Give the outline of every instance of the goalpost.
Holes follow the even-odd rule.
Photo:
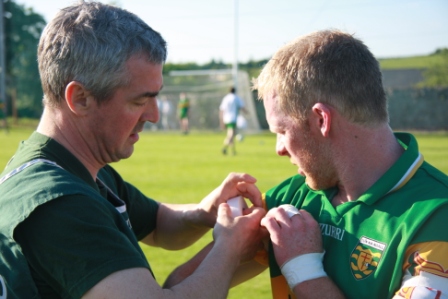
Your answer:
[[[171,71],[168,76],[164,76],[164,86],[159,97],[161,120],[163,115],[163,102],[171,108],[168,116],[168,120],[171,129],[179,129],[179,124],[177,118],[177,107],[180,93],[185,93],[190,102],[189,127],[194,130],[219,130],[219,106],[223,97],[227,94],[232,86],[234,86],[234,80],[232,70],[192,70],[190,71]],[[250,132],[258,132],[260,128],[253,97],[247,72],[242,71],[238,71],[237,82],[238,84],[236,93],[244,102],[248,114],[244,114],[247,124],[245,131]],[[162,128],[162,121],[160,121],[156,128]]]

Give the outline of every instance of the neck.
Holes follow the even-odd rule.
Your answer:
[[[50,108],[46,107],[43,113],[36,131],[55,140],[62,145],[68,150],[84,165],[95,180],[99,169],[104,166],[97,162],[94,156],[92,155],[88,145],[79,130],[79,126],[74,124],[73,120],[71,118],[64,114],[64,108]]]
[[[399,158],[404,150],[397,141],[392,131],[388,125],[374,128],[367,128],[354,125],[349,125],[343,133],[345,137],[340,139],[344,142],[338,144],[338,150],[339,148],[336,168],[338,171],[338,184],[339,192],[332,201],[335,206],[345,202],[357,200],[366,191],[380,178],[384,175],[387,171]]]

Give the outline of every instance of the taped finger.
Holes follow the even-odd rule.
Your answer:
[[[289,204],[285,204],[285,205],[278,206],[281,208],[286,212],[289,217],[290,218],[295,215],[300,215],[300,213],[298,209],[294,206]]]

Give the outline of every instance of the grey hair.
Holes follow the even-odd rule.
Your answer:
[[[279,110],[297,119],[303,120],[314,104],[319,102],[328,104],[335,108],[348,120],[355,123],[372,126],[389,121],[386,96],[382,82],[382,76],[378,62],[368,48],[359,40],[353,37],[353,35],[336,30],[326,30],[315,32],[298,38],[279,49],[265,66],[260,75],[254,82],[254,89],[258,90],[259,99],[274,96],[279,100]]]
[[[134,55],[140,55],[153,64],[163,64],[166,60],[167,53],[166,42],[159,33],[155,31],[134,14],[123,9],[97,2],[89,2],[81,1],[76,4],[62,9],[46,27],[41,36],[38,48],[38,64],[44,95],[44,105],[58,106],[63,99],[66,86],[72,81],[80,82],[95,98],[99,103],[108,99],[118,87],[128,85],[127,78],[126,62]]]

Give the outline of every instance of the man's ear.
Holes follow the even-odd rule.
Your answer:
[[[328,137],[330,131],[332,119],[332,115],[330,107],[328,105],[321,103],[315,103],[312,108],[312,112],[314,125],[316,125],[320,131],[323,137]]]
[[[94,99],[81,83],[75,81],[71,81],[65,88],[65,98],[67,105],[72,112],[78,115],[85,115],[92,104]]]

